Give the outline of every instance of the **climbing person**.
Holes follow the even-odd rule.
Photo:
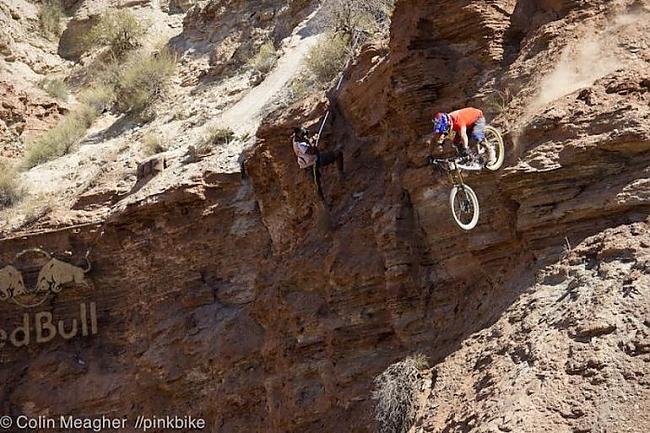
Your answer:
[[[320,151],[314,141],[309,131],[303,127],[297,127],[293,129],[292,143],[293,141],[293,150],[297,158],[298,166],[303,169],[311,181],[313,181],[318,194],[324,203],[325,199],[322,187],[320,168],[331,164],[336,163],[339,174],[343,177],[343,155],[341,151]]]
[[[438,146],[438,150],[442,152],[444,141],[449,138],[463,156],[468,156],[473,159],[477,156],[471,149],[469,145],[470,136],[479,147],[485,139],[485,131],[486,121],[482,111],[472,107],[468,107],[448,113],[440,112],[436,114],[433,121],[434,125],[434,141]],[[496,159],[495,150],[490,146],[484,146],[487,150],[490,164]]]

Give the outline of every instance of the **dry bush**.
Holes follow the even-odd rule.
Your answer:
[[[221,145],[228,144],[236,139],[235,133],[229,128],[210,127],[205,135],[202,136],[196,144],[195,148],[198,154],[206,154],[210,152],[213,147]]]
[[[345,34],[351,37],[357,36],[364,38],[378,34],[384,35],[388,32],[390,25],[390,21],[394,7],[395,0],[326,0],[323,5],[323,13],[326,27],[333,32]]]
[[[501,91],[496,91],[488,96],[486,100],[486,104],[489,110],[493,113],[498,115],[507,110],[508,107],[513,98],[513,96],[508,88],[507,90]]]
[[[418,407],[418,398],[425,379],[423,371],[429,367],[426,358],[422,355],[414,355],[390,366],[374,380],[375,388],[372,395],[373,400],[376,400],[375,416],[379,433],[406,433],[414,423]]]
[[[67,101],[69,94],[69,90],[67,84],[62,80],[58,78],[54,78],[50,79],[46,78],[39,82],[39,85],[50,95],[63,101]]]
[[[98,23],[92,27],[82,42],[86,51],[104,47],[109,47],[112,54],[119,58],[123,57],[126,53],[140,46],[143,38],[147,31],[148,24],[137,18],[127,9],[121,9],[119,10],[110,10],[101,16]]]
[[[116,100],[116,107],[119,112],[137,114],[141,113],[164,94],[176,70],[176,56],[166,48],[145,56],[135,55],[128,61],[119,77],[115,86]]]
[[[24,196],[26,192],[19,180],[16,172],[14,168],[7,165],[6,163],[0,162],[0,209],[8,208],[18,203]]]
[[[46,0],[41,6],[38,13],[38,18],[40,30],[46,37],[53,36],[59,37],[62,32],[62,27],[61,22],[64,17],[64,11],[60,0]]]
[[[80,92],[77,96],[78,100],[84,104],[93,108],[98,114],[110,109],[115,100],[115,93],[112,86],[105,84],[97,84]]]
[[[148,133],[142,138],[141,145],[142,149],[145,155],[149,156],[164,152],[167,150],[167,145],[161,136],[157,134],[153,133]]]
[[[26,168],[30,168],[61,156],[70,153],[79,140],[85,136],[87,130],[99,114],[92,106],[81,104],[69,113],[54,127],[28,144],[24,157],[23,164]]]
[[[278,55],[274,45],[272,41],[266,41],[260,48],[257,54],[253,58],[250,63],[253,68],[259,72],[264,75],[268,74],[275,66],[277,62]]]
[[[349,39],[347,36],[338,34],[330,34],[323,37],[322,41],[311,48],[306,60],[306,65],[308,70],[316,81],[324,87],[328,84],[341,73],[346,64],[349,53],[348,45]]]

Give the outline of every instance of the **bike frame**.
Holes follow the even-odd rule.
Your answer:
[[[464,180],[462,170],[458,167],[458,163],[456,161],[444,160],[436,160],[436,165],[442,168],[447,172],[449,183],[452,185],[464,186]]]

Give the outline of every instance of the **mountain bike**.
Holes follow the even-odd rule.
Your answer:
[[[485,168],[491,171],[495,171],[502,167],[505,157],[505,151],[502,136],[496,128],[489,125],[485,127],[485,139],[476,145],[478,152],[474,155],[463,155],[457,145],[453,144],[457,156],[443,159],[430,158],[429,162],[440,170],[446,173],[453,187],[450,193],[449,201],[453,217],[458,226],[464,230],[471,230],[478,224],[480,210],[478,198],[473,189],[464,183],[462,170],[479,171]],[[494,152],[495,159],[490,162],[489,155],[490,147]]]
[[[449,182],[453,185],[449,198],[449,202],[454,220],[460,228],[467,231],[471,230],[477,225],[479,218],[479,203],[476,193],[469,186],[465,184],[462,173],[462,169],[473,169],[463,164],[467,158],[461,157],[452,157],[454,158],[436,159],[431,158],[430,163],[448,175]]]

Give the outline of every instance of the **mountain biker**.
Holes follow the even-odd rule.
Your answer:
[[[313,140],[310,136],[310,132],[304,127],[297,127],[293,129],[292,143],[293,145],[293,150],[297,158],[297,162],[300,168],[303,169],[309,178],[313,180],[320,198],[325,202],[321,181],[321,177],[320,168],[336,162],[337,168],[340,174],[343,175],[343,155],[341,151],[319,151],[318,147],[313,144]]]
[[[482,111],[472,107],[468,107],[448,113],[440,112],[436,114],[433,121],[434,125],[434,140],[438,146],[439,151],[443,150],[443,143],[449,137],[463,156],[468,156],[473,159],[476,155],[470,150],[469,143],[470,136],[479,145],[485,138],[485,131],[486,121]],[[485,146],[488,151],[488,156],[490,164],[496,159],[495,150],[490,146]]]

